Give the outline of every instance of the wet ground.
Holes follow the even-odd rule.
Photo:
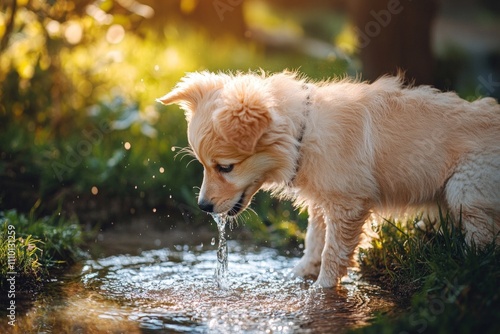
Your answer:
[[[134,225],[109,230],[99,236],[92,257],[75,266],[61,279],[50,284],[29,308],[18,312],[16,326],[12,328],[0,323],[0,332],[27,333],[332,333],[364,325],[378,312],[390,310],[394,304],[389,296],[378,287],[364,282],[353,269],[337,289],[311,289],[311,281],[289,278],[288,274],[298,260],[296,256],[281,254],[275,249],[255,246],[248,242],[229,240],[229,258],[227,283],[224,289],[218,288],[214,275],[217,262],[217,243],[212,243],[210,238],[218,236],[216,226],[200,235],[176,229],[161,231]]]

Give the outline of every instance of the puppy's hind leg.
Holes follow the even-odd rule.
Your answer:
[[[483,152],[472,155],[463,160],[447,183],[445,189],[445,194],[448,206],[453,216],[458,223],[461,215],[462,226],[466,234],[466,240],[469,244],[473,242],[480,247],[494,240],[498,243],[500,238],[500,149],[496,154],[492,152]]]
[[[305,240],[305,248],[303,256],[293,269],[292,274],[296,276],[305,277],[311,276],[315,278],[317,277],[320,271],[321,261],[321,254],[323,250],[325,241],[325,227],[323,213],[322,209],[309,207],[309,217]]]
[[[369,215],[369,209],[366,208],[363,200],[347,202],[349,206],[345,205],[334,205],[328,213],[326,217],[326,227],[325,246],[322,253],[322,260],[320,272],[317,280],[314,285],[325,288],[335,286],[343,276],[347,274],[347,267],[352,265],[354,252],[360,241],[363,230],[363,226]]]

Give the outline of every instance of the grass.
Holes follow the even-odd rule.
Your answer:
[[[500,333],[500,289],[498,285],[500,281],[500,247],[492,243],[480,249],[474,245],[469,245],[465,242],[464,233],[453,222],[449,216],[441,216],[440,221],[441,226],[438,231],[423,231],[415,227],[413,221],[403,222],[391,220],[382,225],[379,232],[379,239],[373,240],[371,249],[363,249],[360,253],[361,267],[365,277],[378,283],[400,296],[402,300],[410,300],[409,304],[401,303],[404,310],[398,317],[384,315],[378,316],[372,325],[355,331],[355,333],[469,333],[473,332],[488,333]]]
[[[17,272],[16,280],[23,283],[18,285],[20,290],[30,291],[35,288],[40,286],[40,282],[49,275],[51,270],[63,267],[73,263],[79,258],[81,253],[79,246],[83,241],[83,234],[80,226],[76,220],[64,218],[56,214],[41,218],[35,218],[33,212],[28,215],[19,213],[15,210],[0,212],[0,277],[7,277],[9,272]],[[7,283],[3,278],[0,282],[0,290],[6,289]]]

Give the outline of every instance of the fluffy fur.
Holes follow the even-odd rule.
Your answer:
[[[253,195],[261,188],[293,199],[297,205],[308,210],[309,218],[304,256],[293,271],[299,276],[317,276],[316,286],[331,287],[345,274],[361,235],[363,224],[373,210],[405,210],[412,207],[438,203],[458,220],[460,214],[468,241],[482,245],[495,239],[500,229],[500,107],[493,98],[485,98],[472,102],[465,101],[453,93],[443,93],[430,87],[404,87],[399,77],[384,77],[371,84],[346,80],[313,84],[291,72],[271,75],[243,74],[216,74],[203,72],[189,74],[168,94],[158,100],[164,104],[179,103],[186,112],[189,143],[196,157],[204,165],[204,178],[199,197],[200,207],[206,211],[236,215],[247,207]]]

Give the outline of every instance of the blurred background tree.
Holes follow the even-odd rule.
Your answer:
[[[61,207],[64,213],[76,212],[86,222],[108,222],[115,218],[147,212],[166,217],[173,213],[188,215],[190,221],[204,220],[196,208],[195,189],[201,182],[201,166],[195,162],[186,168],[187,160],[175,159],[181,147],[187,146],[184,117],[176,106],[165,107],[157,105],[154,100],[169,90],[185,72],[201,70],[253,70],[280,71],[284,69],[298,69],[314,79],[324,79],[334,76],[357,75],[371,81],[386,73],[395,74],[398,69],[406,71],[408,80],[458,90],[466,99],[484,95],[500,96],[499,43],[499,4],[492,0],[427,0],[423,1],[395,0],[316,0],[310,1],[286,0],[100,0],[4,0],[0,6],[0,211],[12,208],[25,211],[35,208],[42,214]],[[269,221],[300,220],[292,211],[289,205],[276,202],[263,195],[254,205],[259,216],[248,219]]]

